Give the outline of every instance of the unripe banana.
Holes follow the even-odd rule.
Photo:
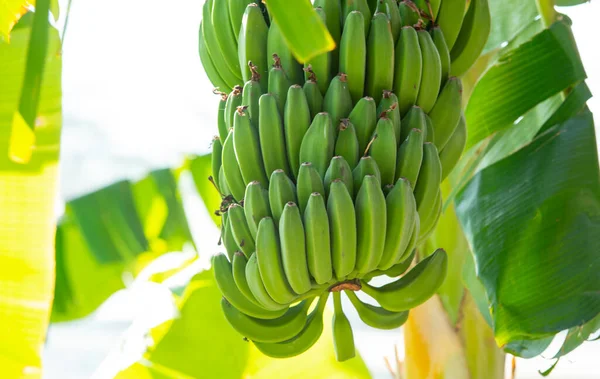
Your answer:
[[[312,68],[309,64],[305,69],[308,74],[308,78],[303,86],[303,90],[305,94],[308,104],[310,112],[310,119],[312,120],[322,110],[323,102],[323,95],[319,87],[316,76],[312,70]]]
[[[414,258],[416,254],[416,249],[412,249],[412,252],[404,259],[399,263],[396,264],[387,270],[382,273],[387,276],[392,278],[401,276],[411,265]]]
[[[375,130],[377,119],[377,107],[373,97],[363,97],[356,104],[348,117],[351,123],[354,125],[358,141],[360,154],[364,153],[370,141]]]
[[[262,91],[266,93],[268,89],[267,85],[268,71],[267,43],[268,37],[268,28],[259,5],[251,2],[246,8],[243,16],[238,38],[238,51],[239,63],[241,70],[244,83],[251,79],[252,73],[248,65],[251,62],[258,67],[258,72],[260,75],[260,82]]]
[[[216,135],[213,139],[212,143],[211,164],[213,180],[216,184],[218,188],[219,192],[223,193],[219,185],[220,181],[220,177],[219,176],[221,171],[222,161],[222,146],[220,138]]]
[[[442,30],[448,49],[452,50],[461,29],[466,8],[467,0],[443,0],[437,17],[436,22]]]
[[[271,178],[269,188],[269,199],[271,210],[271,212],[276,224],[278,225],[285,206],[289,202],[297,202],[296,193],[296,189],[293,183],[283,170],[276,170],[271,174]]]
[[[444,37],[444,35],[440,27],[436,25],[431,31],[432,39],[437,49],[440,56],[441,66],[441,82],[442,88],[448,79],[450,68],[450,53]]]
[[[251,235],[255,240],[259,223],[262,218],[271,216],[270,207],[268,197],[268,192],[258,181],[250,182],[246,188],[244,200],[244,210],[245,216]]]
[[[306,95],[302,88],[298,85],[292,85],[289,89],[285,107],[284,116],[285,143],[290,170],[293,177],[297,177],[300,165],[300,150],[303,138],[310,125],[312,118],[310,114],[309,104],[307,100]],[[316,93],[321,94],[315,86]]]
[[[358,164],[353,171],[354,191],[354,196],[356,197],[359,191],[362,186],[363,180],[365,176],[370,175],[375,176],[381,184],[381,174],[377,164],[373,158],[369,156],[365,156],[360,159]]]
[[[256,247],[256,254],[261,277],[268,293],[275,302],[282,304],[288,304],[293,302],[297,297],[287,280],[284,270],[280,243],[275,224],[271,217],[266,217],[260,220],[257,236]]]
[[[422,72],[427,74],[422,75],[416,104],[422,108],[425,113],[429,113],[434,105],[440,90],[441,82],[442,69],[440,56],[430,35],[426,30],[419,30],[417,33],[422,59]]]
[[[402,22],[400,12],[396,0],[377,0],[377,7],[375,13],[379,12],[384,13],[387,15],[390,22],[391,29],[394,40],[394,44],[398,39],[400,31],[402,26]]]
[[[394,182],[397,148],[397,147],[393,121],[384,114],[377,123],[373,141],[369,150],[369,154],[375,161],[380,171],[381,179],[381,185],[393,184]]]
[[[351,325],[342,308],[340,292],[333,292],[334,314],[332,320],[333,342],[337,362],[342,362],[352,358],[355,356],[355,347],[353,334]]]
[[[254,341],[260,342],[273,343],[281,342],[292,338],[302,331],[307,319],[308,301],[305,301],[287,310],[285,314],[279,318],[267,321],[251,317],[244,314],[231,305],[224,297],[221,301],[221,306],[227,320],[234,329],[243,336]]]
[[[339,0],[314,0],[314,7],[319,7],[323,9],[326,17],[326,25],[328,30],[336,44],[336,48],[331,52],[332,56],[331,75],[337,74],[339,65],[339,50],[342,31],[342,8]],[[340,70],[342,72],[346,71]]]
[[[228,196],[232,195],[231,191],[227,183],[224,172],[223,165],[221,165],[219,172],[218,182],[218,186],[219,190],[223,196]]]
[[[199,54],[203,68],[206,73],[209,80],[213,86],[220,89],[224,91],[229,91],[231,87],[221,76],[215,65],[206,45],[202,32],[203,23],[201,21],[200,26],[199,41],[198,46]]]
[[[363,96],[365,84],[366,62],[367,53],[366,38],[364,27],[364,17],[362,13],[358,11],[352,11],[347,16],[340,43],[339,58],[339,65],[340,71],[347,74],[348,87],[350,92],[353,103],[356,104]]]
[[[260,111],[259,106],[259,100],[263,93],[260,81],[260,75],[258,74],[257,67],[251,62],[249,62],[250,69],[252,73],[251,79],[247,81],[244,85],[242,96],[242,105],[246,107],[245,109],[249,116],[252,125],[257,131]],[[235,124],[235,113],[234,111],[232,120]]]
[[[372,17],[370,31],[368,35],[367,52],[367,67],[365,93],[374,98],[378,103],[382,96],[383,90],[392,90],[394,83],[394,40],[391,29],[390,23],[386,14],[382,13],[377,13]]]
[[[331,52],[325,52],[318,55],[305,63],[305,79],[308,81],[311,77],[310,72],[307,72],[309,65],[317,79],[317,84],[321,94],[323,95],[327,92],[328,85],[333,75],[331,74],[332,60],[332,56]],[[325,24],[326,22],[326,15],[322,8],[314,8]]]
[[[333,275],[333,271],[330,248],[331,247],[329,222],[326,208],[324,198],[319,192],[313,192],[310,197],[303,216],[304,221],[306,244],[306,252],[309,272],[318,285],[324,284],[331,280]]]
[[[335,132],[333,128],[331,118],[329,114],[325,112],[320,112],[313,120],[302,141],[299,158],[301,162],[311,162],[321,177],[323,177],[329,164],[329,162],[333,156],[335,141]]]
[[[428,142],[434,143],[435,139],[435,133],[432,119],[428,116],[430,115],[425,114],[425,120],[426,130],[425,137],[426,135],[425,143]]]
[[[255,244],[248,225],[246,219],[243,207],[238,204],[231,204],[228,209],[228,219],[231,226],[232,233],[235,241],[245,255],[249,258],[251,254],[253,254],[255,250]]]
[[[428,137],[427,134],[426,115],[422,108],[416,106],[412,106],[401,121],[402,125],[400,140],[401,144],[404,140],[405,141],[412,129],[419,129],[423,134],[423,141],[426,141]]]
[[[416,30],[411,26],[406,26],[401,29],[395,52],[395,72],[393,89],[395,93],[400,94],[399,103],[399,108],[401,115],[405,115],[412,106],[416,104],[419,92],[423,69],[423,64],[418,36]]]
[[[397,158],[395,179],[406,178],[414,190],[415,185],[416,185],[421,167],[423,152],[423,143],[424,143],[422,130],[417,129],[412,129],[407,138],[400,146],[398,150]]]
[[[442,0],[415,0],[415,4],[427,15],[429,19],[433,21],[436,18],[442,2]]]
[[[234,142],[234,133],[232,129],[225,141],[223,145],[222,156],[222,164],[224,177],[230,190],[234,198],[239,201],[242,200],[245,192],[245,185],[235,153]]]
[[[440,153],[440,159],[442,167],[442,181],[446,178],[457,164],[466,145],[467,133],[466,123],[464,118],[461,114],[457,127],[447,143]]]
[[[441,216],[442,206],[442,198],[441,191],[438,191],[432,210],[428,216],[426,220],[421,223],[421,229],[417,241],[417,245],[424,243],[434,230]]]
[[[372,13],[367,0],[342,0],[342,19],[344,23],[343,27],[346,28],[345,20],[347,20],[348,14],[354,11],[358,11],[362,13],[364,25],[365,35],[368,35],[370,28],[371,21],[371,17]]]
[[[281,66],[291,84],[296,84],[300,85],[305,82],[301,64],[297,62],[292,53],[280,30],[279,25],[275,22],[271,22],[268,33],[267,50],[267,56],[272,58],[274,54],[277,54],[281,61]]]
[[[246,275],[250,289],[258,302],[262,307],[268,310],[275,311],[283,309],[288,309],[290,305],[283,305],[276,302],[272,299],[266,289],[262,278],[260,272],[257,259],[257,255],[253,254],[248,260],[246,267]]]
[[[385,285],[381,287],[374,287],[363,281],[361,282],[363,291],[368,295],[372,297],[384,308],[390,311],[397,312],[405,311],[415,307],[423,303],[433,295],[444,281],[447,269],[447,257],[446,252],[442,249],[438,249],[433,254],[422,261],[401,278],[394,282]]]
[[[381,260],[385,243],[386,233],[386,201],[382,191],[380,181],[373,175],[365,176],[361,187],[357,195],[355,205],[357,225],[357,257],[355,271],[361,276],[375,269]]]
[[[241,293],[249,300],[253,303],[260,307],[262,307],[256,299],[252,293],[248,284],[246,273],[247,258],[242,252],[236,251],[231,260],[232,262],[232,271],[233,277],[235,284]]]
[[[403,27],[404,26],[408,26],[412,27],[417,24],[420,18],[420,15],[416,6],[411,0],[404,0],[399,3],[399,10],[401,17]]]
[[[437,148],[431,143],[425,143],[423,146],[423,160],[421,168],[414,192],[420,220],[423,223],[434,209],[436,198],[438,194],[441,180],[441,165],[438,154]]]
[[[242,23],[243,16],[245,12],[247,5],[255,1],[253,0],[228,0],[228,5],[229,11],[230,23],[237,42],[238,39]]]
[[[268,85],[269,93],[274,94],[277,101],[279,112],[283,114],[287,96],[288,90],[290,86],[290,82],[286,76],[282,68],[280,59],[278,55],[274,53],[273,58],[274,63],[269,73],[269,78]]]
[[[298,294],[303,294],[311,290],[311,282],[307,263],[305,233],[301,215],[297,205],[293,201],[286,204],[279,223],[279,229],[284,271],[291,288]]]
[[[270,176],[272,172],[278,169],[282,169],[286,174],[290,175],[290,169],[288,163],[283,124],[278,107],[276,98],[271,93],[260,96],[259,104],[260,112],[258,128],[260,144],[262,147],[261,152],[266,174]]]
[[[408,317],[409,311],[396,312],[392,312],[380,307],[374,306],[367,303],[363,303],[353,291],[346,290],[345,292],[348,297],[355,308],[360,318],[366,325],[383,330],[388,330],[398,328],[404,324]]]
[[[353,175],[352,170],[349,165],[343,157],[339,156],[336,156],[331,159],[330,164],[325,174],[324,179],[324,185],[327,196],[329,193],[331,184],[334,180],[339,179],[345,184],[347,188],[349,193],[354,193],[353,182]]]
[[[479,56],[485,45],[490,33],[491,25],[491,17],[488,2],[488,0],[471,0],[468,10],[466,14],[459,34],[450,54],[451,58],[451,66],[450,75],[459,77],[466,73]]]
[[[338,135],[336,140],[334,154],[337,156],[342,156],[353,170],[357,165],[360,155],[358,141],[354,125],[347,119],[342,119],[338,129]]]
[[[413,259],[409,257],[416,255],[416,248],[417,244],[420,234],[421,229],[420,226],[420,220],[417,214],[409,243],[407,247],[398,260],[400,262],[404,262],[408,259]]]
[[[227,64],[232,71],[238,75],[241,74],[237,51],[237,40],[233,30],[230,24],[229,9],[227,2],[227,0],[212,0],[211,21],[213,28],[218,28],[219,33],[215,33],[219,46],[223,55],[226,59]]]
[[[396,143],[400,143],[401,131],[401,116],[399,108],[399,100],[397,96],[393,92],[385,90],[387,91],[383,91],[382,98],[378,106],[377,110],[377,114],[381,116],[385,112],[387,112],[387,117],[391,119],[394,125],[394,128]]]
[[[227,132],[222,140],[224,141],[228,134],[230,129],[233,128],[233,123],[234,115],[237,110],[237,107],[242,105],[243,97],[243,87],[236,85],[228,96],[226,102],[224,114],[226,127],[225,131]],[[219,129],[219,130],[221,134],[221,129]]]
[[[406,179],[400,178],[392,190],[386,197],[387,220],[385,244],[382,257],[378,267],[379,269],[384,271],[396,264],[407,247],[411,237],[417,215],[416,203],[412,191],[410,184]]]
[[[342,73],[333,78],[324,97],[323,108],[325,112],[329,113],[333,125],[337,125],[344,118],[348,117],[348,116],[352,110],[352,99],[349,92],[346,74]]]
[[[352,198],[345,185],[341,180],[334,180],[331,185],[329,196],[327,202],[327,212],[329,217],[330,227],[330,234],[332,262],[335,276],[338,280],[342,280],[354,270],[356,259],[356,248],[357,244],[356,227],[356,215]]]
[[[281,317],[286,311],[286,309],[282,309],[277,311],[269,311],[253,303],[242,294],[236,285],[232,273],[232,268],[230,263],[225,255],[221,254],[212,257],[212,264],[216,282],[219,289],[223,295],[232,305],[245,314],[256,318],[272,320]]]
[[[236,251],[240,251],[240,248],[235,240],[232,231],[227,211],[222,216],[222,226],[221,237],[222,243],[226,249],[227,255],[229,259],[233,259],[233,257]]]
[[[441,151],[447,143],[457,126],[461,116],[462,94],[462,84],[460,79],[453,77],[447,81],[438,98],[435,105],[429,114],[431,118],[435,132],[434,141],[437,148]]]
[[[246,185],[253,181],[258,181],[267,184],[268,180],[264,168],[261,153],[259,138],[257,129],[252,126],[250,120],[249,116],[244,107],[239,107],[234,117],[234,128],[233,133],[235,153],[242,176]]]
[[[226,138],[229,133],[229,127],[226,122],[225,112],[226,106],[228,102],[228,95],[223,92],[217,92],[215,89],[215,93],[218,93],[220,96],[220,100],[218,108],[217,118],[218,132],[221,141],[225,141]]]
[[[323,196],[325,196],[324,186],[321,177],[310,162],[303,162],[300,168],[297,181],[297,190],[298,204],[302,213],[304,212],[312,193],[319,193]]]
[[[267,343],[253,342],[260,352],[268,356],[275,358],[287,358],[299,355],[311,348],[317,342],[321,335],[323,330],[323,314],[326,304],[328,293],[324,293],[320,298],[316,307],[308,317],[307,322],[302,331],[294,337],[286,341],[278,343]]]

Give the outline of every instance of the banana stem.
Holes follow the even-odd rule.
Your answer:
[[[342,311],[341,297],[341,293],[339,292],[333,292],[333,298],[334,310],[336,313]]]
[[[547,28],[557,19],[557,13],[554,7],[556,1],[552,0],[536,0],[537,9],[540,14],[544,27]]]

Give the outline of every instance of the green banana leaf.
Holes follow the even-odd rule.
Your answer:
[[[221,223],[221,218],[215,214],[215,211],[219,209],[222,200],[215,187],[208,179],[212,175],[211,158],[211,154],[206,154],[201,156],[189,157],[184,165],[191,173],[197,192],[201,197],[213,221],[219,226]]]
[[[594,236],[600,235],[600,180],[592,114],[585,112],[548,130],[522,149],[479,172],[457,196],[457,213],[474,254],[477,273],[486,290],[490,303],[496,339],[501,347],[512,341],[538,339],[552,335],[562,330],[581,325],[595,317],[600,311],[600,277],[596,274],[600,268],[600,243]]]
[[[48,40],[35,129],[33,136],[36,142],[31,151],[29,161],[20,165],[8,158],[9,147],[16,136],[12,126],[14,115],[19,106],[31,33],[32,16],[25,16],[12,30],[9,43],[2,39],[2,33],[6,34],[13,19],[6,21],[4,8],[2,9],[0,23],[0,189],[0,294],[0,364],[2,377],[39,377],[41,373],[41,356],[52,303],[54,279],[54,203],[57,196],[58,164],[61,123],[61,57],[58,53],[61,48],[59,33],[53,28],[48,29]],[[6,2],[7,10],[13,10],[14,2]]]
[[[538,11],[536,5],[536,0],[489,0],[490,14],[494,16],[489,37],[483,52],[484,54],[492,50],[499,48],[504,43],[511,40],[517,35],[521,33],[538,15]]]
[[[264,379],[277,377],[294,378],[367,378],[371,377],[364,363],[360,357],[341,363],[335,360],[329,320],[333,312],[326,312],[322,338],[309,351],[297,357],[285,359],[275,359],[264,356],[251,343],[244,340],[227,322],[220,308],[221,294],[215,283],[212,270],[206,270],[196,275],[188,285],[180,301],[180,317],[161,326],[149,334],[157,340],[148,350],[141,360],[119,373],[116,378],[122,379],[131,378],[246,378]]]

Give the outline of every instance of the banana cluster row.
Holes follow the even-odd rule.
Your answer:
[[[203,66],[214,86],[228,92],[251,79],[252,73],[249,62],[256,66],[261,77],[260,82],[264,92],[270,91],[268,74],[273,54],[277,54],[281,62],[281,68],[290,84],[302,84],[311,78],[316,81],[323,96],[330,81],[339,72],[346,72],[353,102],[366,95],[379,101],[383,90],[390,90],[399,95],[401,113],[407,112],[410,106],[417,104],[428,113],[432,108],[440,88],[449,76],[461,76],[471,67],[481,52],[489,35],[491,19],[487,0],[404,0],[399,2],[395,0],[313,0],[314,6],[336,43],[336,49],[319,55],[303,65],[296,61],[276,22],[270,19],[265,5],[261,1],[243,0],[206,0],[203,9],[203,18],[200,29],[199,50]]]

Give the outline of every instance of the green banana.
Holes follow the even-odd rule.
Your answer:
[[[329,162],[333,156],[335,140],[335,132],[333,128],[331,118],[329,114],[325,112],[321,112],[316,115],[306,133],[301,144],[299,157],[301,162],[311,162],[321,177],[323,177],[329,164]]]
[[[212,264],[216,282],[220,291],[230,304],[245,314],[256,318],[272,320],[280,317],[286,312],[286,308],[276,311],[269,311],[251,302],[236,286],[232,272],[232,268],[230,263],[225,255],[221,254],[212,257]]]
[[[258,181],[267,184],[268,182],[263,163],[261,153],[259,137],[257,129],[252,126],[249,116],[244,107],[239,107],[234,117],[233,139],[236,157],[245,185],[253,181]]]
[[[228,135],[229,131],[233,126],[234,115],[237,110],[237,107],[242,105],[243,97],[243,87],[236,85],[228,96],[226,102],[224,114],[225,121],[227,134],[225,134],[225,138]],[[218,130],[221,132],[221,129]]]
[[[449,77],[450,65],[450,53],[447,45],[445,40],[443,32],[439,26],[435,26],[431,31],[432,39],[437,49],[440,56],[441,66],[441,84],[443,87]]]
[[[323,315],[327,298],[329,293],[324,293],[320,298],[316,307],[308,317],[307,322],[301,332],[294,337],[286,341],[277,343],[269,343],[253,342],[260,352],[268,356],[275,358],[289,358],[301,354],[311,348],[317,342],[321,335],[323,330]]]
[[[301,85],[304,81],[304,75],[301,64],[297,62],[292,53],[280,30],[279,25],[275,22],[271,22],[268,33],[267,48],[267,57],[273,57],[274,54],[277,54],[281,61],[281,66],[291,84],[296,84]]]
[[[356,134],[358,141],[360,154],[364,153],[375,130],[377,119],[377,107],[373,98],[368,96],[360,99],[356,104],[348,117],[349,121],[354,125]]]
[[[400,262],[405,262],[409,257],[412,261],[411,255],[414,257],[417,244],[418,240],[420,236],[420,230],[421,232],[420,224],[421,222],[417,214],[411,237],[409,243],[407,247],[398,260]]]
[[[218,183],[218,187],[220,192],[222,196],[228,196],[232,195],[231,191],[227,183],[224,172],[223,166],[222,163],[219,170]]]
[[[382,98],[378,106],[377,110],[377,114],[381,116],[385,111],[387,117],[391,119],[393,123],[396,143],[400,143],[401,131],[401,116],[399,108],[399,101],[398,97],[391,91],[383,90]]]
[[[200,25],[198,49],[202,65],[206,73],[209,80],[213,86],[222,90],[227,91],[231,89],[231,86],[223,79],[218,71],[212,58],[209,52],[202,34],[203,23],[201,21]]]
[[[368,295],[375,299],[381,306],[389,311],[398,312],[405,311],[415,307],[423,303],[433,295],[444,281],[447,269],[447,253],[442,249],[438,249],[431,255],[419,263],[405,275],[401,278],[393,282],[380,287],[374,287],[363,281],[361,282],[363,291]]]
[[[332,320],[333,342],[337,362],[342,362],[352,358],[355,356],[355,349],[354,338],[351,325],[342,308],[340,292],[333,292],[334,314]]]
[[[442,70],[440,55],[429,33],[423,29],[417,32],[422,59],[422,71],[427,75],[422,75],[420,84],[416,104],[422,108],[425,113],[429,113],[434,105],[440,90]]]
[[[306,322],[309,301],[304,301],[293,307],[289,308],[283,316],[275,319],[266,321],[248,316],[238,310],[233,306],[224,298],[221,298],[221,305],[224,315],[231,326],[239,333],[243,336],[254,341],[260,342],[273,343],[281,342],[292,338],[302,331]]]
[[[358,164],[353,171],[354,191],[354,196],[356,197],[362,185],[365,176],[370,175],[375,176],[377,180],[381,183],[381,174],[379,168],[377,164],[373,158],[369,156],[365,156],[360,159]]]
[[[364,25],[365,35],[368,35],[370,29],[371,23],[371,17],[372,13],[367,0],[342,0],[342,19],[344,23],[342,28],[346,28],[345,20],[346,21],[349,14],[353,11],[358,11],[362,13]]]
[[[271,209],[271,212],[276,224],[279,224],[281,216],[284,210],[285,205],[289,202],[297,202],[296,193],[296,189],[293,183],[283,170],[275,170],[271,175],[271,179],[269,187],[269,201]]]
[[[222,226],[222,237],[221,235],[222,242],[226,250],[229,259],[233,259],[235,252],[241,250],[234,238],[231,227],[231,224],[229,220],[228,213],[224,212],[222,216],[223,217]]]
[[[358,192],[356,199],[355,206],[357,225],[357,257],[355,271],[361,276],[371,271],[377,267],[382,257],[386,236],[386,219],[387,215],[386,202],[384,195],[382,191],[380,182],[374,175],[366,175],[363,180],[362,185]]]
[[[238,75],[241,74],[237,52],[237,40],[233,30],[230,24],[229,8],[226,0],[212,0],[211,19],[211,24],[214,28],[218,28],[219,33],[215,33],[219,46],[231,71]]]
[[[330,189],[330,185],[334,180],[339,179],[343,181],[347,188],[349,193],[354,193],[353,182],[353,175],[352,170],[349,165],[343,157],[339,156],[336,156],[331,159],[330,164],[325,174],[323,182],[324,182],[324,187],[327,195],[329,195]]]
[[[285,206],[279,224],[279,229],[284,270],[289,283],[292,289],[298,294],[303,294],[311,290],[311,281],[307,263],[305,233],[301,215],[297,205],[293,202],[288,202]]]
[[[297,181],[297,190],[298,204],[302,213],[304,212],[312,193],[319,193],[323,196],[325,196],[325,192],[323,182],[319,174],[310,162],[303,162],[300,168]]]
[[[421,229],[417,241],[417,245],[424,243],[431,234],[435,228],[441,216],[442,208],[442,198],[441,191],[438,191],[435,200],[432,210],[428,216],[425,220],[421,222]]]
[[[369,150],[369,154],[375,161],[380,171],[381,180],[380,181],[381,185],[394,184],[395,169],[396,163],[397,147],[393,121],[387,117],[387,113],[384,113],[377,123],[373,141]]]
[[[244,200],[244,210],[246,221],[250,231],[252,238],[256,238],[259,223],[262,218],[271,216],[270,207],[268,197],[268,192],[258,181],[250,182],[246,188]]]
[[[314,7],[318,7],[322,8],[325,14],[326,18],[325,22],[328,30],[336,44],[336,49],[332,51],[332,62],[330,75],[336,75],[339,64],[339,50],[342,31],[342,8],[339,0],[314,0]],[[340,70],[342,72],[346,71]]]
[[[368,35],[367,46],[367,66],[365,91],[368,96],[373,97],[376,102],[379,102],[382,96],[383,90],[392,90],[394,83],[394,40],[388,18],[385,13],[376,13],[372,18],[370,31]]]
[[[219,192],[223,193],[219,185],[220,181],[219,175],[220,175],[222,163],[222,146],[220,138],[216,135],[213,139],[212,143],[211,164],[213,180],[217,185]]]
[[[225,112],[226,106],[228,102],[228,95],[223,92],[216,92],[216,89],[214,92],[220,94],[220,101],[219,103],[217,116],[218,134],[221,141],[225,141],[229,132],[230,127],[227,125],[226,121]]]
[[[247,5],[255,1],[253,0],[227,0],[229,10],[230,24],[234,33],[235,38],[237,43],[242,23],[243,16],[245,12]]]
[[[252,126],[256,129],[258,129],[258,125],[260,112],[259,105],[259,99],[263,93],[260,82],[260,75],[258,74],[257,67],[250,62],[249,64],[252,74],[251,79],[244,84],[242,96],[242,105],[246,107],[246,112],[248,113]],[[235,124],[235,116],[236,112],[234,112],[232,120]]]
[[[312,118],[310,113],[309,106],[305,93],[300,85],[293,85],[289,87],[284,113],[284,120],[285,142],[288,160],[290,167],[290,171],[293,177],[296,178],[300,167],[300,150],[303,138],[311,123]],[[319,95],[321,93],[315,88]]]
[[[337,156],[342,156],[353,170],[357,165],[360,155],[358,141],[354,125],[347,119],[342,119],[339,128],[335,145],[334,154]]]
[[[393,88],[394,93],[400,94],[399,103],[399,108],[401,115],[405,115],[412,106],[416,104],[419,92],[422,77],[423,65],[418,35],[415,29],[411,26],[404,26],[401,30],[395,52],[395,72]]]
[[[400,146],[398,150],[397,157],[396,170],[395,179],[406,178],[414,190],[415,185],[416,185],[421,167],[423,152],[423,132],[420,130],[415,128],[409,133],[407,138]]]
[[[356,214],[352,198],[345,185],[341,180],[334,180],[331,185],[330,192],[327,202],[327,212],[329,217],[330,229],[331,250],[333,269],[335,276],[338,280],[342,280],[354,270],[356,259],[356,248],[357,244],[356,227]]]
[[[280,304],[274,301],[269,294],[266,289],[262,278],[260,272],[257,259],[257,255],[255,254],[250,256],[246,265],[246,276],[250,290],[260,305],[267,310],[275,311],[283,309],[288,309],[289,305]]]
[[[303,220],[304,220],[306,244],[306,251],[308,267],[309,272],[319,286],[320,285],[329,282],[332,278],[333,272],[330,249],[330,234],[329,221],[324,198],[320,193],[316,192],[311,194],[304,212]]]
[[[274,170],[281,169],[289,176],[290,170],[288,163],[283,124],[277,104],[277,100],[271,93],[260,96],[259,107],[260,111],[259,115],[258,130],[260,146],[266,147],[261,149],[263,163],[267,175],[271,175]]]
[[[423,162],[415,188],[414,193],[420,220],[423,223],[433,210],[438,193],[441,180],[441,165],[437,149],[433,143],[425,143],[423,146]]]
[[[491,28],[491,17],[488,2],[488,0],[471,0],[468,10],[464,18],[460,32],[455,43],[450,52],[451,60],[451,64],[450,75],[459,77],[466,73],[480,55],[487,41]]]
[[[436,22],[442,30],[448,49],[452,50],[461,29],[466,8],[467,0],[443,0],[437,17]]]
[[[232,262],[232,271],[233,277],[235,284],[241,293],[249,300],[256,305],[260,307],[260,305],[252,293],[248,284],[246,276],[246,272],[247,258],[243,253],[239,252],[235,252],[231,260]]]
[[[308,74],[308,78],[303,86],[303,90],[305,94],[308,104],[310,112],[310,119],[312,120],[322,110],[323,100],[323,95],[320,88],[315,74],[312,70],[312,66],[309,65],[305,68],[305,72]]]
[[[374,306],[370,304],[362,302],[353,291],[346,290],[345,292],[356,310],[361,320],[367,325],[377,329],[388,330],[398,328],[404,324],[408,317],[409,311],[393,312],[387,310],[381,307]]]
[[[444,180],[451,172],[458,162],[466,144],[467,134],[466,122],[463,115],[461,115],[457,126],[454,132],[444,147],[439,154],[442,167],[442,174],[441,179]]]
[[[339,71],[347,74],[348,88],[350,92],[353,103],[357,103],[363,96],[365,83],[366,61],[367,54],[366,37],[364,26],[364,18],[362,13],[358,11],[352,11],[347,16],[341,39],[339,53]]]
[[[423,134],[423,141],[426,141],[428,137],[427,134],[426,115],[422,108],[416,106],[412,106],[401,121],[402,125],[401,135],[400,138],[400,142],[405,141],[409,133],[414,129],[419,129]]]
[[[329,113],[332,123],[337,126],[341,119],[348,117],[348,116],[352,110],[352,99],[348,88],[347,75],[343,73],[341,73],[332,79],[324,98],[323,109],[325,112]]]
[[[425,118],[426,132],[425,134],[426,138],[424,142],[429,142],[434,143],[435,139],[435,133],[432,119],[429,115],[425,114]]]
[[[286,101],[288,90],[290,86],[290,83],[283,70],[281,64],[281,60],[277,54],[273,54],[273,59],[274,63],[269,73],[269,77],[268,84],[269,93],[273,94],[277,100],[278,107],[280,113],[283,113]]]
[[[403,27],[404,26],[408,26],[412,27],[418,23],[420,19],[420,15],[416,6],[411,0],[404,0],[399,3],[399,10],[401,17]]]
[[[239,201],[242,200],[245,192],[245,186],[238,162],[236,157],[234,145],[234,134],[232,129],[225,141],[223,145],[222,156],[222,164],[224,177],[230,190],[234,198]]]
[[[255,243],[246,220],[246,218],[243,207],[238,204],[231,204],[228,209],[228,218],[230,223],[233,236],[235,241],[245,255],[249,258],[255,251]]]
[[[447,143],[457,126],[461,116],[462,100],[462,85],[461,80],[455,77],[450,77],[441,91],[435,105],[429,114],[432,121],[435,133],[434,143],[440,152]]]
[[[402,21],[399,9],[396,0],[379,0],[377,3],[377,7],[375,13],[382,12],[380,13],[385,13],[390,21],[390,25],[394,41],[394,44],[398,39],[399,35],[402,25]]]
[[[437,17],[442,1],[443,0],[414,0],[417,7],[424,11],[428,18],[433,21]]]
[[[279,239],[274,221],[271,217],[266,217],[260,220],[257,236],[256,247],[256,253],[259,270],[265,287],[271,298],[276,302],[282,304],[288,304],[293,302],[297,297],[287,280],[284,270]]]
[[[321,94],[323,95],[327,92],[328,85],[332,77],[331,70],[332,72],[332,56],[331,52],[325,52],[318,55],[305,63],[305,80],[311,80],[311,73],[307,70],[310,68],[316,77],[316,81]],[[322,8],[315,8],[315,10],[320,16],[324,23],[326,23],[326,15]]]
[[[268,36],[268,28],[259,5],[251,2],[246,8],[243,16],[238,38],[238,50],[239,64],[241,69],[243,81],[246,82],[251,79],[252,73],[249,66],[249,61],[258,67],[258,72],[260,75],[260,84],[263,92],[265,93],[269,90],[267,86],[268,70],[267,44]]]
[[[404,259],[399,263],[396,264],[383,272],[383,274],[391,278],[398,277],[404,273],[411,265],[414,258],[416,254],[416,249],[413,248],[410,254]]]
[[[417,214],[416,204],[410,184],[406,179],[400,178],[397,182],[392,190],[386,197],[386,207],[387,211],[385,241],[382,258],[378,266],[380,270],[384,271],[390,268],[398,262],[407,247],[410,240]]]

